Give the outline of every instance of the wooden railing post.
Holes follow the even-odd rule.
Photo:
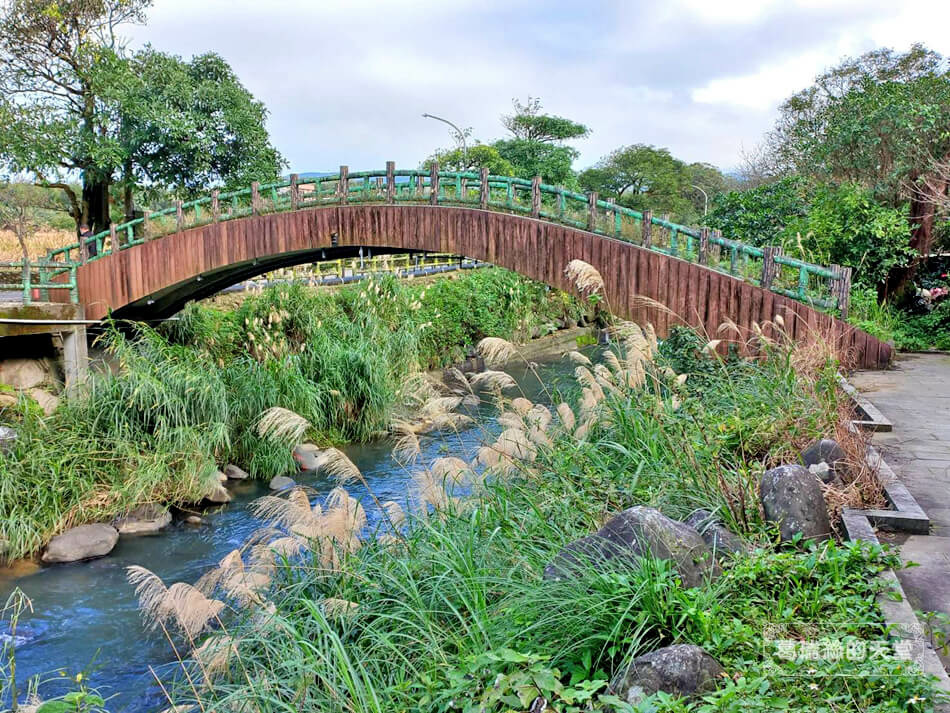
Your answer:
[[[348,202],[349,189],[348,182],[348,166],[344,165],[341,165],[339,171],[338,189],[341,205],[346,205]]]
[[[479,205],[482,210],[486,210],[488,206],[490,194],[489,177],[489,171],[487,167],[482,167],[480,170],[480,200]]]
[[[645,248],[650,249],[652,245],[652,210],[645,210],[642,214],[641,230],[642,236],[642,246]]]
[[[121,249],[121,247],[118,242],[117,235],[117,228],[115,223],[110,222],[109,230],[110,232],[110,239],[111,251],[116,252]]]
[[[299,204],[299,197],[298,174],[295,173],[290,175],[290,189],[291,211],[297,211]]]
[[[433,161],[430,167],[430,204],[437,205],[439,197],[439,162]]]
[[[850,295],[852,268],[848,267],[844,267],[835,264],[830,266],[831,270],[840,276],[832,281],[832,295],[836,302],[840,313],[841,320],[847,320],[850,302]]]
[[[181,232],[183,228],[183,205],[181,200],[175,201],[176,215],[176,232]]]
[[[588,197],[588,214],[587,229],[592,232],[596,229],[597,208],[598,196],[597,192],[591,192]]]
[[[778,265],[775,261],[775,257],[782,254],[782,248],[775,246],[765,246],[763,249],[763,262],[760,286],[765,289],[771,289],[774,279],[777,274]]]
[[[386,161],[386,202],[392,205],[395,201],[395,165],[394,161]]]
[[[143,215],[142,232],[143,240],[147,241],[151,239],[151,235],[150,222],[151,214],[149,210],[144,210]]]
[[[211,203],[212,219],[215,223],[220,221],[220,215],[219,190],[216,189],[211,192]]]
[[[708,265],[708,253],[709,227],[702,227],[700,231],[698,254],[698,263],[702,265]]]
[[[533,218],[540,218],[541,202],[541,176],[534,176],[532,180],[531,191],[531,214]]]
[[[718,264],[721,260],[722,251],[722,247],[719,242],[715,242],[713,245],[712,251]],[[721,240],[722,234],[720,230],[713,230],[712,234],[717,240]]]
[[[260,201],[259,182],[255,181],[251,183],[251,207],[252,215],[260,215]]]

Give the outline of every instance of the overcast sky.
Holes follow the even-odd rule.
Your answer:
[[[156,0],[147,26],[132,29],[133,44],[150,42],[157,48],[187,57],[211,50],[228,60],[247,87],[269,107],[272,139],[296,172],[334,170],[343,163],[355,170],[383,167],[385,160],[395,160],[398,167],[414,167],[435,149],[453,144],[449,128],[420,116],[427,111],[473,129],[473,137],[488,142],[503,135],[498,116],[511,110],[512,98],[541,97],[544,109],[589,124],[592,136],[577,143],[582,168],[617,146],[638,142],[668,147],[679,159],[711,162],[727,170],[737,165],[743,151],[754,147],[774,121],[778,104],[840,58],[884,45],[904,50],[917,40],[950,56],[950,0],[748,0],[739,3],[710,0],[544,0],[343,0]]]

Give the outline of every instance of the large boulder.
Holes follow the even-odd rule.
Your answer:
[[[113,523],[120,535],[152,534],[157,532],[171,523],[172,516],[168,509],[155,503],[149,503],[137,507],[116,519]]]
[[[228,479],[237,480],[245,480],[249,478],[249,474],[238,466],[231,464],[229,464],[224,467],[223,472]]]
[[[118,531],[112,526],[105,524],[91,524],[75,527],[53,538],[48,545],[42,557],[44,563],[64,563],[104,556],[114,548],[119,536]]]
[[[232,497],[229,491],[220,483],[215,483],[204,496],[205,500],[215,504],[223,504],[231,501]]]
[[[721,665],[699,646],[681,644],[665,647],[636,658],[614,676],[610,683],[610,691],[629,704],[636,705],[649,696],[661,691],[678,696],[692,697],[710,692],[716,688],[717,682],[726,674]]]
[[[0,382],[18,389],[29,389],[40,386],[46,381],[48,374],[44,363],[40,360],[25,358],[17,358],[0,361]]]
[[[304,443],[297,446],[293,451],[293,457],[301,471],[314,471],[318,466],[318,460],[322,450],[313,444],[308,443]]]
[[[588,567],[596,567],[610,560],[629,559],[631,563],[640,557],[650,555],[656,558],[672,561],[685,587],[695,587],[718,575],[719,570],[711,551],[697,531],[691,527],[668,518],[654,508],[636,506],[620,513],[607,522],[598,532],[567,545],[544,570],[545,579],[560,579],[571,576]]]
[[[18,436],[17,432],[13,428],[6,426],[0,426],[0,453],[4,453],[10,450],[13,446]]]
[[[767,521],[779,523],[782,541],[792,540],[799,532],[804,539],[825,540],[830,536],[831,528],[820,480],[801,465],[783,465],[764,472],[760,484],[760,498]]]
[[[288,489],[296,485],[295,481],[290,477],[278,475],[272,478],[269,483],[269,487],[271,490],[280,491]]]
[[[824,483],[829,483],[846,472],[847,466],[846,455],[843,449],[837,441],[830,439],[821,439],[808,446],[800,455],[800,461],[803,466],[821,479]]]
[[[714,514],[707,510],[700,509],[695,511],[685,520],[685,524],[693,528],[699,533],[703,540],[713,551],[718,558],[728,555],[736,554],[745,550],[745,546],[741,538],[723,525]]]
[[[28,390],[28,394],[37,402],[44,414],[48,416],[53,413],[59,404],[59,398],[46,390],[37,388]]]

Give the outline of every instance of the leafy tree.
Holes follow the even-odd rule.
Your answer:
[[[484,167],[493,175],[509,176],[514,175],[514,168],[498,151],[494,146],[478,143],[464,150],[460,147],[438,152],[422,165],[428,170],[433,160],[438,161],[441,168],[454,171],[477,171]]]
[[[28,269],[27,264],[29,257],[28,240],[39,228],[39,222],[37,216],[36,193],[31,190],[32,186],[16,182],[0,183],[0,230],[12,231],[18,242],[24,263],[23,269],[25,274]]]
[[[576,186],[576,177],[572,166],[579,153],[571,147],[523,139],[498,140],[492,146],[498,153],[512,168],[512,176],[529,179],[539,175],[545,183],[570,187]]]
[[[512,135],[517,140],[544,143],[555,143],[589,136],[590,130],[587,126],[563,117],[541,113],[541,102],[539,98],[529,97],[527,102],[522,104],[517,99],[513,101],[515,113],[502,116],[502,124]]]
[[[600,160],[595,166],[580,173],[579,183],[585,190],[598,192],[603,198],[610,198],[623,205],[639,210],[651,209],[656,212],[674,214],[682,218],[691,211],[691,202],[686,193],[690,191],[689,172],[683,162],[674,158],[667,149],[643,144],[636,144],[619,148]]]
[[[222,184],[228,188],[243,186],[254,180],[274,180],[282,163],[280,155],[271,145],[265,125],[267,110],[241,83],[227,62],[213,52],[200,55],[187,61],[147,48],[130,59],[132,80],[119,88],[120,126],[119,131],[123,149],[122,181],[126,216],[132,218],[132,191],[135,186],[156,186],[186,198],[195,196],[211,184]]]
[[[716,196],[727,190],[738,186],[738,181],[730,178],[725,175],[716,167],[711,164],[699,162],[695,162],[685,166],[687,183],[685,196],[690,199],[695,215],[705,217],[712,206],[712,202]]]
[[[745,191],[732,191],[717,195],[712,202],[712,208],[707,218],[708,225],[721,231],[725,236],[758,246],[776,244],[781,241],[788,225],[806,216],[810,205],[811,191],[807,180],[800,176],[792,176]]]
[[[88,223],[98,230],[107,226],[112,168],[121,160],[120,151],[111,125],[114,114],[101,99],[102,79],[119,65],[116,29],[126,22],[142,22],[150,0],[11,0],[0,15],[0,160],[16,171],[29,171],[46,185],[59,187],[67,193],[76,224]],[[65,176],[82,171],[82,194],[76,197]]]
[[[856,283],[876,288],[884,282],[891,271],[907,264],[914,251],[909,247],[910,227],[906,220],[904,207],[893,208],[876,201],[871,190],[852,182],[839,185],[823,183],[813,187],[803,176],[792,176],[745,192],[735,191],[719,195],[708,218],[709,225],[720,229],[726,236],[756,245],[781,245],[786,253],[819,264],[841,264],[854,268]]]
[[[817,188],[806,216],[790,220],[784,232],[785,251],[824,264],[840,264],[854,267],[856,282],[871,287],[877,287],[883,284],[894,269],[906,266],[915,254],[909,243],[911,228],[905,217],[905,209],[886,206],[876,201],[871,191],[859,184],[850,182],[837,186],[826,184]]]
[[[872,191],[875,198],[896,209],[909,199],[907,219],[913,227],[907,244],[922,255],[930,251],[933,243],[937,196],[946,195],[949,182],[933,169],[936,163],[950,158],[950,71],[943,57],[917,44],[903,55],[884,48],[846,61],[818,77],[814,85],[788,99],[782,106],[779,120],[768,141],[772,159],[777,168],[797,171],[807,176],[839,183],[858,182]],[[916,261],[907,266],[895,265],[881,294],[901,292],[915,272]]]
[[[107,228],[110,221],[110,190],[118,178],[126,194],[127,212],[131,212],[131,188],[136,180],[185,192],[196,190],[200,182],[275,175],[280,166],[279,154],[269,145],[263,125],[264,109],[241,86],[221,58],[206,54],[186,63],[148,49],[130,57],[116,35],[125,23],[143,22],[150,0],[10,0],[0,13],[0,162],[10,169],[34,174],[40,184],[63,189],[77,227],[84,224],[97,231]],[[80,173],[82,191],[78,196],[68,179]]]
[[[573,187],[577,182],[572,166],[579,154],[574,148],[563,144],[564,141],[587,137],[591,131],[587,126],[559,116],[541,113],[541,103],[538,98],[529,98],[526,104],[514,101],[514,114],[502,116],[502,123],[511,134],[512,138],[498,140],[492,144],[502,158],[511,164],[514,175],[524,178],[532,178],[539,174],[546,183]]]

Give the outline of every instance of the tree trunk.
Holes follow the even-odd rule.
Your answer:
[[[880,301],[900,302],[908,296],[907,292],[911,286],[922,258],[930,254],[935,237],[934,230],[937,208],[936,199],[947,191],[947,181],[933,176],[924,177],[923,186],[915,191],[911,197],[908,220],[913,228],[909,245],[918,253],[909,265],[893,269],[884,284],[878,287],[878,296]]]
[[[107,179],[84,178],[82,196],[83,212],[82,223],[90,229],[93,234],[108,230],[110,222],[109,190],[111,181]]]
[[[124,217],[126,221],[132,221],[135,217],[133,188],[134,184],[131,161],[127,161],[123,167],[122,185]]]

